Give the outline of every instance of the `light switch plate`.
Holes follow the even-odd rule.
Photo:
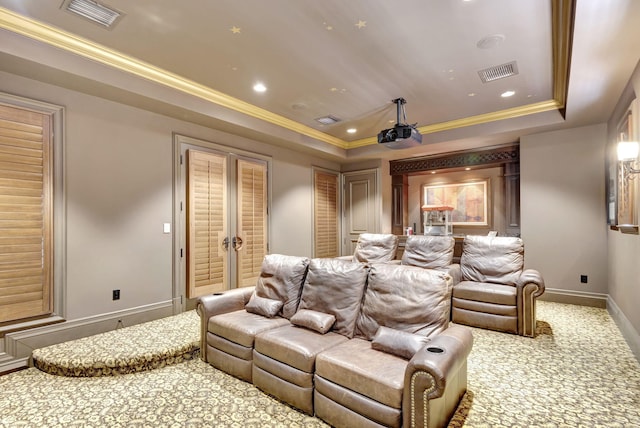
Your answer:
[[[163,233],[167,234],[171,233],[171,224],[169,223],[163,223]]]

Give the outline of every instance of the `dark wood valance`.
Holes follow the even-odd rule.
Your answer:
[[[498,166],[510,163],[519,163],[519,145],[502,146],[486,149],[451,153],[443,155],[437,155],[404,159],[390,161],[390,175],[405,175],[418,174],[426,171],[477,166],[489,167],[494,166]]]

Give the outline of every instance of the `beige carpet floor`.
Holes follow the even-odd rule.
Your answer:
[[[474,346],[469,359],[468,391],[449,426],[458,427],[640,427],[640,367],[606,310],[545,302],[538,302],[538,336],[533,339],[473,328]],[[51,375],[33,368],[0,377],[0,427],[313,427],[326,426],[318,419],[306,416],[262,393],[251,385],[225,374],[196,359],[152,370],[116,376],[88,377],[64,377]]]

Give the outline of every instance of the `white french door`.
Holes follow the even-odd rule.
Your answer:
[[[176,255],[178,265],[176,280],[179,285],[174,292],[174,297],[185,295],[189,299],[233,288],[255,285],[259,274],[262,261],[268,250],[268,159],[230,152],[221,146],[192,144],[200,141],[177,136],[180,161],[176,192],[179,200],[176,204],[177,227],[176,236],[179,248]]]

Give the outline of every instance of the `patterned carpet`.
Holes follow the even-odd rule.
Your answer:
[[[154,369],[192,359],[198,354],[200,332],[198,314],[193,310],[175,316],[111,331],[97,335],[34,350],[32,356],[35,367],[50,374],[79,377],[125,374]]]
[[[532,339],[474,328],[474,347],[469,359],[468,391],[449,426],[458,427],[640,427],[640,367],[606,310],[547,302],[538,302],[538,336]],[[69,377],[53,376],[33,368],[0,377],[0,427],[324,427],[322,421],[302,414],[264,394],[251,385],[225,374],[197,359],[148,371],[115,376],[89,377]]]

